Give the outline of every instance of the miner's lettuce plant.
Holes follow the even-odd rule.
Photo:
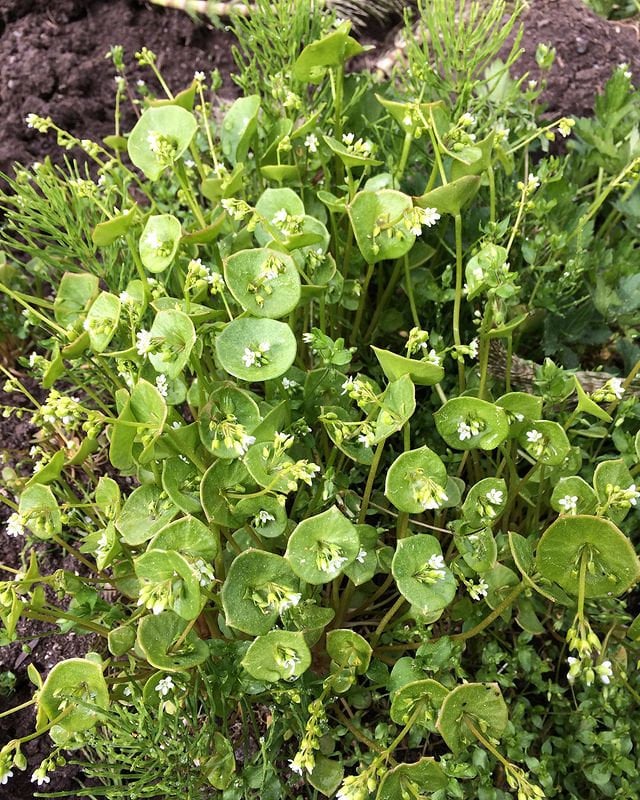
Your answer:
[[[48,119],[29,116],[29,124],[85,151],[96,170],[59,170],[48,163],[16,172],[4,236],[8,252],[31,259],[24,268],[49,283],[52,295],[34,296],[4,282],[0,288],[39,334],[28,364],[48,394],[42,403],[12,374],[7,382],[34,402],[36,468],[27,479],[7,473],[16,496],[6,534],[58,545],[83,569],[42,574],[35,547],[1,588],[2,642],[19,639],[21,619],[38,619],[101,637],[98,652],[59,663],[44,679],[32,668],[37,734],[49,734],[54,750],[32,776],[39,784],[74,751],[82,751],[109,796],[256,797],[507,798],[620,796],[639,779],[627,762],[577,775],[548,749],[566,734],[567,697],[611,730],[610,709],[638,702],[638,623],[624,603],[640,577],[635,535],[640,442],[633,382],[640,365],[591,386],[547,360],[526,391],[512,384],[512,360],[535,313],[529,297],[540,276],[524,252],[548,161],[531,171],[551,137],[571,134],[573,119],[535,125],[532,92],[495,69],[487,21],[481,59],[463,81],[461,68],[416,92],[429,53],[417,42],[408,51],[408,80],[378,84],[366,73],[348,75],[344,67],[363,50],[346,23],[306,6],[297,14],[314,14],[305,45],[277,49],[279,80],[251,24],[239,56],[247,93],[218,115],[202,73],[180,94],[140,99],[140,118],[127,134],[119,128],[102,144],[73,140]],[[598,228],[600,208],[637,187],[639,161],[631,154],[610,176],[584,187],[568,240]],[[0,752],[2,782],[26,764],[21,748],[26,739],[9,741]],[[128,91],[121,53],[114,50],[119,103]],[[505,346],[506,371],[492,369],[495,343]],[[520,103],[531,114],[496,121]],[[54,219],[43,210],[49,194],[62,213]],[[153,54],[143,49],[137,58],[157,73]],[[427,30],[435,10],[422,7]],[[444,16],[451,32],[464,22]]]

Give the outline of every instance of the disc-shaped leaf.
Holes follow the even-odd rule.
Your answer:
[[[208,401],[202,408],[198,418],[198,428],[201,441],[207,449],[219,458],[227,459],[238,458],[244,455],[249,447],[255,440],[252,434],[260,422],[260,412],[258,406],[249,393],[240,389],[232,383],[226,383],[218,386],[210,396]]]
[[[258,680],[269,682],[275,682],[279,680],[295,680],[307,670],[311,663],[311,654],[302,633],[286,631],[271,631],[265,635],[257,637],[250,646],[242,661],[242,665],[250,675]]]
[[[262,495],[239,500],[235,508],[235,513],[239,516],[246,518],[248,522],[261,537],[268,538],[275,538],[284,533],[288,521],[286,513],[285,499],[283,495]]]
[[[183,460],[179,457],[164,459],[162,470],[162,486],[173,503],[182,511],[187,514],[197,513],[201,510],[200,495],[200,488],[201,474],[191,462]]]
[[[326,643],[327,653],[338,666],[343,667],[353,668],[357,674],[364,674],[368,669],[372,653],[372,649],[367,640],[352,630],[341,629],[328,631]]]
[[[398,510],[410,513],[419,513],[429,509],[439,509],[447,499],[445,488],[447,484],[446,468],[437,454],[424,445],[417,449],[404,452],[394,461],[387,473],[384,493]]]
[[[397,259],[408,253],[415,241],[416,236],[411,230],[413,226],[407,222],[413,208],[413,203],[410,197],[398,191],[388,189],[377,192],[363,191],[358,193],[349,207],[349,215],[358,246],[366,262],[370,264],[389,259]]]
[[[449,692],[443,685],[432,679],[422,679],[407,683],[394,692],[390,712],[391,719],[397,724],[403,726],[413,717],[416,724],[433,729],[442,703]],[[413,716],[418,713],[417,717]]]
[[[176,310],[166,310],[157,313],[150,331],[153,348],[149,355],[149,360],[157,372],[165,374],[167,378],[175,378],[180,374],[187,363],[196,339],[195,329],[192,320],[185,314]]]
[[[102,353],[108,346],[116,331],[120,317],[121,302],[118,297],[107,292],[102,292],[92,304],[84,323],[84,328],[88,331],[92,350],[97,353]]]
[[[477,741],[467,722],[477,729],[485,737],[492,741],[499,741],[508,723],[508,710],[497,683],[469,683],[457,687],[451,691],[443,701],[437,721],[437,727],[449,748],[456,754],[469,744]]]
[[[322,513],[305,519],[300,522],[290,537],[285,555],[293,570],[299,577],[311,584],[320,584],[329,582],[338,576],[344,568],[353,562],[359,553],[360,546],[358,534],[354,525],[335,506]]]
[[[534,458],[542,464],[553,466],[561,465],[570,452],[571,446],[563,427],[555,422],[544,420],[538,420],[525,424],[518,437],[518,443]]]
[[[497,546],[491,528],[486,527],[478,530],[471,534],[455,536],[455,543],[458,550],[467,564],[476,572],[482,573],[494,567],[496,563],[497,555]]]
[[[400,430],[410,419],[416,409],[415,387],[411,379],[407,374],[389,384],[380,399],[381,407],[374,425],[376,443],[382,441]]]
[[[423,208],[435,208],[441,213],[447,213],[456,216],[474,197],[481,185],[481,178],[477,176],[464,176],[452,181],[445,185],[437,187],[423,195],[414,199],[416,205]]]
[[[67,736],[91,728],[100,720],[99,710],[89,707],[94,705],[98,709],[107,709],[109,704],[109,692],[100,664],[85,658],[72,658],[58,663],[52,668],[37,695],[38,708],[45,714],[48,721],[56,719],[64,709],[65,713],[56,726],[62,734],[54,738],[62,743]]]
[[[236,319],[229,323],[217,337],[215,344],[217,356],[223,368],[233,376],[249,382],[269,380],[283,375],[292,365],[296,355],[296,339],[290,328],[286,323],[268,319],[259,319],[247,317]]]
[[[18,512],[23,523],[37,538],[45,540],[62,532],[62,521],[58,503],[51,489],[41,484],[34,484],[23,491],[20,497]]]
[[[321,38],[308,44],[302,51],[293,65],[292,74],[296,80],[315,84],[321,82],[328,68],[341,66],[350,58],[363,52],[365,48],[355,39],[349,35],[351,23],[346,21],[341,23],[337,29],[326,34]]]
[[[505,508],[508,497],[506,482],[500,478],[486,478],[475,484],[469,491],[462,508],[462,512],[466,522],[472,525],[490,525],[501,515]]]
[[[301,291],[300,277],[291,256],[268,248],[255,248],[234,253],[225,260],[224,267],[225,280],[231,292],[243,308],[255,317],[263,317],[277,319],[289,314],[299,303]]]
[[[143,230],[139,243],[139,252],[142,263],[151,273],[159,273],[163,271],[172,263],[179,246],[182,231],[180,221],[171,214],[150,216]]]
[[[84,273],[65,273],[61,278],[53,305],[54,317],[57,323],[67,329],[71,329],[78,320],[84,316],[85,312],[99,293],[99,278],[95,275]]]
[[[599,504],[608,518],[617,524],[624,520],[632,506],[637,504],[635,493],[636,485],[630,471],[622,459],[601,461],[596,467],[593,478],[593,483]],[[625,498],[624,493],[631,488],[631,499]]]
[[[376,545],[378,540],[378,532],[373,526],[365,524],[358,524],[356,528],[360,541],[360,550],[355,560],[343,569],[345,574],[357,587],[370,581],[378,570],[378,554],[376,549]]]
[[[179,158],[188,147],[197,129],[197,123],[193,115],[183,108],[174,105],[146,109],[130,133],[127,143],[127,149],[132,162],[142,171],[149,180],[155,181],[168,165]]]
[[[407,374],[415,384],[428,386],[438,384],[444,377],[444,370],[441,366],[429,361],[413,359],[382,349],[371,346],[387,378],[392,382]]]
[[[250,144],[257,128],[257,122],[260,105],[260,98],[257,94],[236,99],[227,112],[222,122],[220,138],[223,153],[231,165],[235,167],[238,162],[244,162],[247,157]]]
[[[391,570],[399,591],[419,612],[425,615],[431,615],[444,609],[455,597],[457,585],[453,575],[444,562],[440,545],[437,539],[431,535],[419,534],[399,541],[392,563]]]
[[[271,189],[265,190],[257,201],[255,209],[257,214],[265,220],[257,224],[255,231],[255,237],[262,247],[277,238],[288,238],[288,234],[292,221],[296,221],[294,228],[302,224],[305,213],[304,203],[292,189],[287,188]]]
[[[462,450],[471,450],[477,448],[485,450],[494,449],[508,437],[509,425],[506,413],[503,409],[489,402],[469,397],[458,397],[450,400],[434,415],[437,431],[451,448]]]
[[[209,649],[205,642],[201,640],[193,630],[189,630],[185,638],[183,635],[186,627],[189,623],[171,611],[165,611],[157,615],[150,615],[143,617],[138,626],[136,646],[152,667],[168,672],[183,671],[202,663],[209,657]]]
[[[567,476],[559,479],[554,487],[550,502],[551,507],[556,511],[562,514],[571,514],[590,515],[595,513],[597,505],[597,497],[591,486],[578,476]]]
[[[501,396],[495,403],[506,410],[510,423],[519,422],[524,422],[525,419],[534,420],[540,419],[542,414],[543,398],[523,392],[511,392]]]
[[[116,521],[116,526],[122,537],[122,541],[129,545],[135,546],[143,543],[150,539],[176,516],[178,510],[165,493],[153,483],[139,487],[132,492],[127,499]]]
[[[244,464],[238,460],[216,460],[202,478],[200,489],[201,504],[209,521],[221,526],[234,528],[243,524],[243,518],[234,514],[236,502],[243,491],[251,491],[255,484]]]
[[[416,762],[409,764],[399,764],[386,772],[382,779],[375,800],[398,800],[398,798],[411,798],[434,794],[439,791],[444,791],[449,783],[449,779],[440,765],[432,757],[423,757]]]
[[[167,598],[166,606],[180,617],[187,620],[195,619],[201,611],[201,604],[199,582],[199,574],[178,552],[154,549],[146,552],[134,559],[134,568],[141,585],[141,594],[146,589],[156,589],[162,592],[163,597]]]
[[[585,564],[585,597],[590,598],[597,597],[618,596],[635,584],[640,577],[640,563],[630,540],[610,521],[603,518],[582,515],[560,517],[546,530],[539,542],[536,553],[536,567],[545,578],[556,583],[571,595],[578,595],[582,562]]]
[[[299,583],[298,579],[285,559],[278,555],[258,550],[250,549],[238,555],[232,563],[224,583],[221,594],[222,603],[228,625],[251,635],[265,634],[273,628],[281,612],[296,604],[300,598],[298,590]]]
[[[174,550],[185,556],[195,559],[201,559],[208,563],[214,560],[218,552],[218,536],[203,523],[193,516],[187,516],[170,523],[161,529],[150,541],[147,549]]]

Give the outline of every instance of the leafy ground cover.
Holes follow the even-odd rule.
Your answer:
[[[153,52],[142,47],[135,56],[163,90],[157,98],[129,79],[123,51],[114,46],[116,130],[102,142],[74,136],[47,116],[29,115],[30,129],[82,150],[91,166],[45,161],[5,177],[2,284],[6,315],[32,339],[29,385],[7,371],[6,390],[24,395],[37,432],[32,476],[5,471],[8,535],[25,544],[23,560],[1,587],[2,643],[15,646],[26,620],[94,636],[91,653],[58,662],[45,676],[30,664],[36,724],[1,749],[1,779],[8,788],[26,766],[25,749],[34,736],[45,737],[52,750],[29,778],[44,787],[58,767],[80,763],[91,784],[71,796],[274,798],[439,798],[633,797],[637,792],[638,624],[635,617],[638,459],[637,249],[640,100],[627,65],[618,65],[588,119],[540,118],[540,87],[517,77],[519,6],[505,25],[504,3],[466,4],[459,15],[443,0],[419,6],[418,31],[408,22],[405,58],[387,81],[346,68],[363,50],[348,23],[306,5],[281,1],[232,20],[240,97],[227,109],[218,108],[216,75],[197,71],[187,87],[167,84]],[[73,561],[53,572],[33,544],[64,551]],[[524,386],[516,383],[516,353],[539,360]],[[554,48],[542,45],[535,53],[540,70],[553,68]],[[567,371],[592,366],[605,352],[608,372]],[[126,125],[123,107],[133,98],[136,124]],[[26,412],[17,402],[4,410],[20,422]]]

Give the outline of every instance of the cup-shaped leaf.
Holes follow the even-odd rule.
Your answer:
[[[255,441],[255,437],[251,435],[260,422],[260,412],[257,404],[248,392],[241,390],[230,382],[218,386],[211,395],[199,414],[198,425],[200,439],[207,449],[219,458],[230,459],[242,457]]]
[[[242,661],[242,665],[250,675],[260,681],[273,682],[280,680],[292,681],[304,673],[311,664],[311,654],[302,633],[286,631],[271,631],[265,635],[257,637],[250,646]]]
[[[481,449],[488,450],[496,448],[508,437],[509,425],[506,413],[502,408],[483,400],[469,397],[458,397],[450,400],[434,415],[437,431],[450,447],[461,450]]]
[[[543,398],[523,392],[511,392],[501,396],[496,402],[497,405],[505,409],[510,423],[524,423],[525,420],[539,420],[542,414]]]
[[[260,536],[266,538],[275,538],[284,533],[288,521],[286,513],[285,499],[283,495],[262,495],[255,497],[249,497],[238,502],[235,508],[235,514],[244,517],[258,534]]]
[[[586,598],[617,596],[626,591],[640,579],[640,563],[630,540],[610,520],[584,515],[560,517],[546,530],[539,542],[536,553],[536,567],[545,578],[556,583],[571,595],[578,596],[582,572],[584,574]]]
[[[89,306],[99,294],[99,278],[95,275],[84,273],[65,273],[61,278],[53,305],[54,317],[57,323],[63,327],[69,329],[84,315]]]
[[[441,706],[437,722],[437,728],[451,751],[456,754],[469,744],[477,741],[468,724],[469,723],[491,741],[499,741],[508,723],[508,710],[497,683],[469,683],[457,687],[448,694]]]
[[[200,495],[200,488],[201,474],[191,462],[183,460],[179,457],[164,459],[162,470],[162,487],[174,504],[182,511],[187,514],[197,513],[201,510]]]
[[[108,346],[116,331],[120,317],[121,303],[118,297],[107,292],[102,292],[93,303],[83,324],[89,335],[91,347],[95,353],[102,353]]]
[[[398,431],[409,421],[416,408],[415,387],[411,379],[407,374],[389,384],[380,399],[381,407],[375,423],[375,435],[376,441],[382,441]]]
[[[454,598],[457,586],[455,578],[444,562],[440,545],[434,536],[419,534],[399,541],[392,563],[392,573],[401,594],[421,613],[425,615],[435,614],[445,608]]]
[[[356,559],[360,549],[359,537],[355,526],[335,506],[322,513],[305,519],[299,523],[289,539],[285,556],[294,572],[307,583],[316,584],[326,583],[337,577],[344,569]]]
[[[38,695],[38,708],[46,717],[49,722],[64,714],[54,727],[59,731],[54,740],[63,743],[68,736],[92,728],[100,719],[99,709],[107,709],[109,704],[109,694],[101,665],[95,661],[84,658],[72,658],[58,663],[51,669]]]
[[[178,509],[161,489],[153,484],[137,487],[127,499],[116,521],[116,526],[122,537],[122,541],[129,545],[135,546],[146,542],[169,523],[178,514]]]
[[[293,65],[292,74],[296,80],[315,84],[321,82],[328,68],[342,66],[348,59],[365,51],[364,47],[355,39],[349,35],[351,23],[345,20],[338,28],[306,46],[302,51]]]
[[[220,138],[223,153],[232,166],[245,161],[253,137],[257,128],[257,123],[260,106],[260,98],[257,94],[236,99],[227,112],[223,120]]]
[[[192,320],[185,314],[176,310],[164,310],[157,313],[150,331],[152,346],[152,350],[148,353],[149,360],[157,372],[164,374],[169,378],[175,378],[180,374],[187,363],[196,339],[195,329]]]
[[[150,216],[143,230],[139,243],[139,252],[142,263],[151,273],[159,273],[163,271],[172,263],[179,246],[182,232],[180,221],[174,216],[170,214]]]
[[[372,157],[369,149],[363,150],[359,152],[354,148],[338,140],[331,136],[325,135],[321,138],[327,146],[342,162],[346,167],[380,166],[383,162]],[[354,134],[350,135],[355,138]]]
[[[433,794],[439,791],[444,791],[449,783],[449,779],[440,765],[432,757],[423,757],[416,762],[409,764],[399,764],[388,771],[382,779],[375,800],[397,800],[401,798],[415,796],[415,792]]]
[[[355,560],[349,565],[345,567],[344,572],[351,581],[357,586],[362,585],[370,581],[378,570],[378,557],[376,546],[378,539],[378,532],[373,526],[365,524],[358,524],[356,528],[360,541],[360,550]]]
[[[138,626],[136,646],[152,667],[168,672],[183,671],[202,663],[209,657],[209,647],[191,630],[183,637],[185,629],[189,623],[171,611],[165,611],[157,615],[150,615],[143,617]]]
[[[604,461],[597,465],[594,473],[593,482],[594,487],[600,507],[607,517],[617,524],[624,520],[632,506],[636,506],[638,495],[635,482],[628,468],[622,459]]]
[[[327,637],[327,652],[331,658],[338,666],[343,667],[353,668],[357,674],[364,674],[368,669],[372,653],[372,649],[368,641],[354,631],[341,629],[328,632]]]
[[[289,314],[299,303],[301,292],[301,287],[299,275],[291,256],[268,248],[261,248],[238,251],[225,260],[224,268],[225,280],[231,292],[243,308],[254,316],[276,319]]]
[[[18,512],[23,523],[37,538],[45,540],[59,534],[62,530],[62,521],[58,503],[51,489],[47,486],[40,484],[34,484],[25,489],[20,496]]]
[[[92,241],[99,247],[104,247],[111,244],[128,231],[131,226],[135,223],[138,216],[138,208],[135,203],[130,209],[118,214],[114,217],[97,224],[92,231]]]
[[[597,505],[597,497],[591,486],[578,476],[561,477],[554,487],[550,502],[551,507],[561,514],[569,514],[590,515],[595,513]]]
[[[214,560],[218,552],[218,535],[211,531],[206,525],[196,518],[191,516],[186,516],[168,524],[157,533],[150,541],[147,549],[172,550],[193,559],[201,559],[209,563]]]
[[[236,319],[229,323],[217,337],[215,343],[216,353],[222,367],[233,376],[249,382],[270,380],[284,374],[292,365],[296,355],[296,339],[288,324],[274,320],[245,317]]]
[[[131,132],[127,144],[127,150],[133,164],[141,170],[149,180],[155,181],[167,167],[179,158],[189,146],[197,128],[197,123],[193,115],[185,109],[174,105],[146,109]]]
[[[209,757],[203,768],[207,777],[208,782],[217,789],[222,790],[227,789],[231,782],[235,773],[236,765],[233,746],[229,740],[225,737],[220,732],[216,731],[213,735],[213,739]]]
[[[486,478],[475,484],[469,491],[462,508],[462,512],[465,519],[470,525],[480,525],[491,524],[501,515],[505,508],[508,495],[506,483],[502,478]]]
[[[143,380],[139,380],[132,390],[128,409],[133,420],[141,424],[136,430],[136,440],[142,444],[143,450],[139,457],[140,463],[145,463],[153,457],[153,445],[161,433],[167,417],[167,407],[164,399],[155,385]]]
[[[265,634],[273,628],[280,614],[296,605],[300,599],[298,579],[285,559],[278,555],[258,550],[249,549],[237,556],[232,563],[222,588],[221,597],[227,624],[239,630],[252,635]]]
[[[497,553],[497,546],[491,528],[486,527],[476,531],[467,535],[455,535],[455,543],[457,548],[466,563],[476,572],[481,573],[491,569],[496,565]]]
[[[451,181],[447,184],[436,188],[419,197],[413,199],[416,205],[423,208],[435,208],[441,213],[447,213],[456,216],[474,197],[481,185],[481,177],[471,175],[461,177]]]
[[[571,445],[563,428],[558,423],[546,420],[537,420],[523,425],[518,437],[518,443],[534,458],[542,464],[553,466],[560,465],[570,453]]]
[[[447,479],[446,468],[438,455],[427,447],[425,446],[418,449],[404,452],[394,461],[387,473],[384,493],[398,510],[410,513],[419,513],[429,509],[440,509],[448,498],[446,493]]]
[[[402,726],[407,724],[414,714],[418,713],[414,723],[433,730],[442,702],[449,692],[443,685],[432,679],[422,679],[407,683],[394,692],[390,712],[391,719],[397,724]]]
[[[216,460],[202,478],[200,489],[200,495],[202,507],[209,521],[221,526],[236,528],[243,524],[243,518],[239,515],[235,515],[235,505],[238,499],[238,495],[245,491],[251,491],[255,484],[244,464],[238,460]]]
[[[444,370],[442,366],[429,361],[414,359],[372,346],[375,354],[387,378],[392,382],[407,374],[416,385],[434,385],[440,382],[444,376]]]
[[[412,231],[411,213],[413,208],[411,197],[395,190],[386,189],[377,192],[365,191],[357,193],[349,208],[349,215],[358,246],[366,262],[370,264],[389,259],[396,259],[408,253],[415,241],[416,235]]]
[[[271,188],[265,190],[257,201],[255,208],[256,212],[264,221],[257,224],[255,231],[255,236],[260,245],[264,246],[278,238],[287,238],[291,234],[299,231],[303,223],[305,212],[304,203],[292,189],[286,188]]]
[[[320,753],[315,755],[315,764],[312,771],[308,777],[309,783],[322,794],[327,797],[332,797],[335,793],[342,782],[344,775],[344,768],[341,762],[328,758]]]
[[[156,613],[167,608],[173,611],[180,617],[187,620],[195,619],[201,611],[201,599],[199,585],[199,572],[178,552],[152,549],[134,559],[134,569],[141,584],[140,599],[147,598],[145,604]]]

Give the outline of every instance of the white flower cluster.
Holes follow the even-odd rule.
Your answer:
[[[262,342],[254,349],[247,347],[245,347],[242,359],[244,366],[248,368],[253,367],[261,367],[268,363],[268,357],[267,355],[271,348],[270,343],[266,342]]]

